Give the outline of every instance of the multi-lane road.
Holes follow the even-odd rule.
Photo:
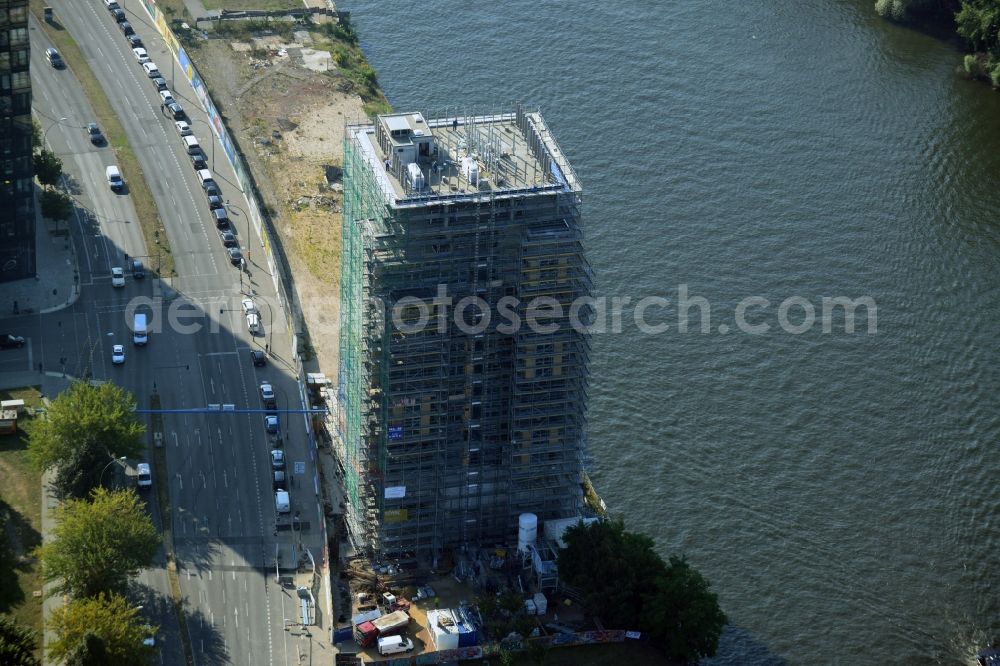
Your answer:
[[[47,143],[62,158],[78,209],[71,223],[80,271],[81,298],[64,311],[0,319],[0,331],[23,335],[30,342],[24,349],[0,353],[0,371],[46,370],[113,382],[131,390],[144,408],[155,391],[164,409],[200,409],[212,404],[235,405],[236,412],[165,414],[162,420],[166,469],[155,469],[155,479],[169,484],[171,535],[195,663],[299,664],[310,648],[286,631],[286,624],[299,621],[299,598],[276,581],[276,563],[291,568],[307,548],[319,562],[323,545],[313,467],[303,414],[280,414],[294,522],[276,512],[272,482],[272,462],[262,414],[237,411],[262,408],[258,386],[265,378],[274,385],[279,410],[302,408],[286,313],[276,296],[259,241],[246,223],[245,205],[229,208],[237,240],[251,259],[244,274],[230,262],[172,118],[161,113],[160,98],[102,0],[54,0],[56,17],[75,39],[120,119],[153,195],[174,256],[177,276],[165,281],[156,278],[157,250],[145,246],[128,191],[116,195],[106,186],[105,167],[116,162],[111,147],[91,145],[84,126],[94,117],[72,70],[82,64],[68,61],[69,69],[54,70],[42,56],[49,42],[36,24],[31,29],[33,100]],[[192,89],[183,77],[171,78],[171,56],[137,3],[125,3],[128,18],[191,120],[191,126],[207,154],[214,139]],[[184,663],[176,623],[162,602],[146,599],[143,607],[162,628],[159,657],[164,664]],[[214,175],[226,200],[243,202],[234,174],[217,149]],[[111,267],[127,267],[126,256],[143,260],[148,270],[145,279],[135,279],[127,269],[125,287],[111,286]],[[264,334],[250,335],[240,303],[250,295],[260,311]],[[151,317],[148,345],[132,345],[132,314],[137,311]],[[166,574],[160,567],[142,575],[153,596],[167,594]],[[268,344],[271,354],[265,367],[253,366],[249,353]],[[125,364],[111,364],[112,345],[125,345]],[[153,509],[156,493],[147,494]]]

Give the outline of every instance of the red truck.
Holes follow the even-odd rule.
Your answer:
[[[363,622],[355,627],[355,640],[362,647],[366,648],[375,645],[379,637],[401,633],[408,625],[411,617],[401,609],[371,621]]]

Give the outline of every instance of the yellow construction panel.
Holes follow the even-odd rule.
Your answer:
[[[387,509],[384,513],[384,523],[396,523],[408,520],[408,509]]]

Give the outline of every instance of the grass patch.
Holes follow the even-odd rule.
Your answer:
[[[31,554],[32,550],[41,543],[41,475],[31,466],[27,456],[27,437],[20,428],[17,434],[0,436],[0,479],[4,479],[0,497],[0,578],[0,613],[9,614],[20,624],[37,632],[39,649],[35,653],[41,659],[41,640],[43,625],[42,598],[33,596],[34,591],[42,589],[41,567]],[[41,394],[35,386],[27,388],[0,391],[0,400],[23,399],[27,408],[42,407]],[[21,425],[32,417],[21,414],[18,421]]]
[[[301,1],[297,0],[204,0],[204,6],[209,9],[244,10],[248,9],[268,11],[295,9],[302,9],[303,5]]]
[[[63,56],[68,68],[72,69],[82,88],[110,145],[116,154],[117,162],[125,178],[147,249],[151,254],[156,253],[155,232],[163,228],[154,199],[144,178],[138,161],[128,142],[126,135],[102,87],[87,64],[79,47],[70,34],[58,24],[58,17],[55,25],[46,24],[41,17],[48,0],[31,0],[30,6],[35,18]],[[175,275],[174,260],[166,234],[160,234],[159,250],[159,275],[166,277]],[[156,266],[146,266],[150,270],[155,270]]]

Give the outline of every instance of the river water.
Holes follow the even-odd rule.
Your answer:
[[[981,642],[1000,633],[998,504],[1000,362],[996,350],[1000,289],[1000,94],[954,75],[962,55],[956,45],[877,19],[870,0],[619,2],[385,2],[350,0],[364,49],[396,109],[430,111],[522,100],[540,109],[584,182],[589,256],[596,272],[598,295],[626,297],[705,298],[711,309],[708,334],[701,331],[701,309],[692,308],[687,332],[679,332],[679,308],[651,309],[649,320],[672,325],[658,336],[640,331],[626,308],[621,332],[595,336],[589,426],[592,476],[613,512],[624,515],[629,527],[652,534],[663,554],[682,553],[711,580],[732,623],[715,663],[965,664]],[[875,331],[860,308],[854,333],[846,333],[841,316],[828,331],[805,320],[807,306],[821,314],[823,297],[870,298],[878,311]],[[736,324],[736,305],[757,296],[747,321],[771,327],[764,334],[743,333]],[[780,305],[791,297],[788,321],[808,329],[795,335],[779,318]]]

